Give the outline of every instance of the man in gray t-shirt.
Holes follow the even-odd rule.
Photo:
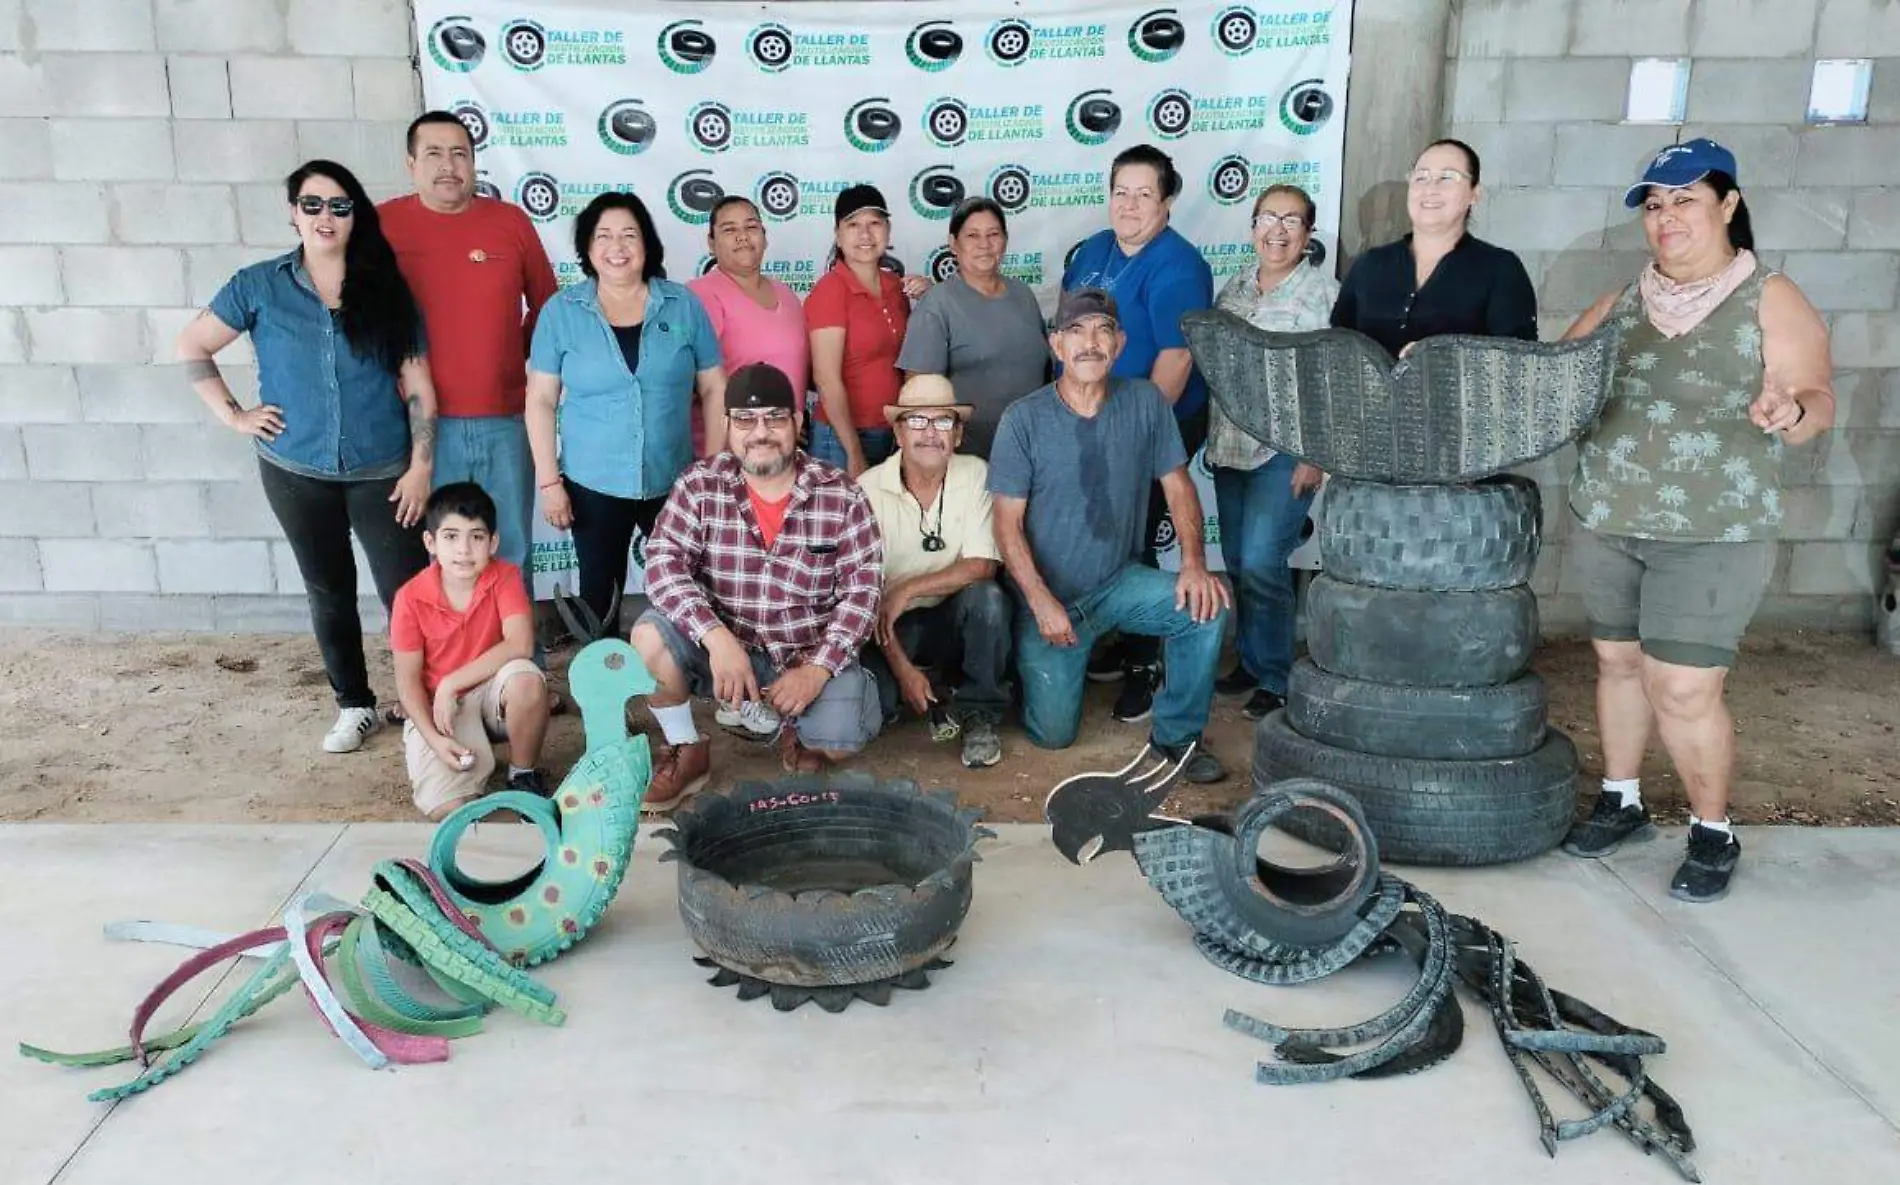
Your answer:
[[[907,372],[943,375],[951,380],[960,399],[975,406],[967,425],[961,451],[987,459],[996,427],[1007,406],[1047,382],[1049,357],[1040,309],[1032,291],[1020,281],[1000,276],[1001,293],[992,297],[979,293],[959,272],[930,289],[913,309],[897,366]]]
[[[1188,759],[1183,775],[1195,782],[1219,781],[1227,774],[1216,756],[1197,745],[1208,718],[1229,593],[1207,569],[1199,524],[1204,520],[1171,411],[1154,384],[1142,379],[1111,379],[1108,373],[1125,342],[1113,298],[1097,288],[1063,293],[1049,344],[1064,367],[1060,379],[1008,407],[999,426],[989,459],[995,535],[1007,571],[1028,612],[1017,615],[1017,647],[1025,729],[1033,743],[1046,748],[1066,748],[1078,733],[1090,644],[1109,630],[1164,639],[1165,683],[1154,701],[1151,745],[1173,760]],[[1139,563],[1151,481],[1159,481],[1178,532],[1182,569],[1176,578]]]

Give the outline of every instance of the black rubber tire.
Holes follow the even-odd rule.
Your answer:
[[[1481,591],[1414,591],[1348,583],[1322,572],[1309,585],[1305,637],[1312,660],[1326,671],[1348,678],[1412,687],[1491,687],[1511,681],[1526,671],[1539,638],[1538,600],[1527,586]]]
[[[1409,485],[1338,479],[1330,482],[1320,508],[1318,535],[1322,568],[1337,578],[1359,584],[1424,591],[1503,589],[1528,582],[1535,566],[1541,539],[1541,499],[1537,483],[1517,475],[1503,475],[1473,484]]]
[[[1325,671],[1305,658],[1294,664],[1289,678],[1286,712],[1291,727],[1310,739],[1369,754],[1444,760],[1475,760],[1526,756],[1542,743],[1548,722],[1546,685],[1534,672],[1491,688],[1434,688],[1396,685],[1345,678]]]
[[[1577,755],[1573,743],[1561,730],[1549,729],[1542,745],[1525,757],[1476,761],[1439,761],[1371,755],[1332,746],[1298,734],[1280,711],[1265,717],[1256,728],[1253,769],[1256,794],[1285,779],[1316,778],[1331,782],[1356,796],[1377,840],[1379,853],[1388,863],[1439,866],[1491,865],[1525,859],[1556,847],[1571,825],[1577,801]],[[1290,834],[1334,851],[1347,851],[1344,834],[1303,812],[1287,816],[1280,825]]]

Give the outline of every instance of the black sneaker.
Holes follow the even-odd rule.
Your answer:
[[[1644,806],[1638,805],[1626,807],[1619,805],[1620,800],[1607,794],[1600,794],[1589,817],[1573,826],[1563,841],[1562,849],[1571,855],[1587,858],[1596,858],[1608,855],[1627,840],[1648,841],[1657,834]]]
[[[1159,673],[1156,668],[1143,666],[1129,666],[1126,671],[1125,679],[1112,710],[1112,715],[1116,720],[1126,723],[1135,723],[1148,719],[1151,714],[1154,692],[1159,680]]]
[[[1099,647],[1092,652],[1086,671],[1086,677],[1089,682],[1117,682],[1124,678],[1124,662],[1120,646],[1116,643]]]
[[[1179,762],[1190,746],[1194,745],[1194,752],[1182,772],[1183,779],[1189,783],[1206,784],[1225,780],[1228,772],[1218,757],[1203,744],[1193,742],[1172,747],[1161,745],[1151,739],[1149,743],[1156,752],[1168,758],[1171,763]]]
[[[1215,682],[1214,689],[1218,695],[1233,697],[1246,695],[1258,688],[1258,681],[1241,666],[1237,665],[1235,669],[1227,674],[1219,677]]]
[[[1672,878],[1670,892],[1675,898],[1694,903],[1708,903],[1719,899],[1727,894],[1732,876],[1739,859],[1740,843],[1733,835],[1694,823],[1688,835],[1686,857]]]
[[[547,786],[538,770],[529,769],[517,773],[508,778],[507,789],[533,794],[545,798],[552,797],[552,789]]]
[[[1257,721],[1285,706],[1285,700],[1281,695],[1263,688],[1255,691],[1242,708],[1243,713],[1248,719]]]

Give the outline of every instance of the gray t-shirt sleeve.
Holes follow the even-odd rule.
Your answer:
[[[1152,444],[1153,478],[1157,480],[1187,463],[1187,456],[1181,434],[1172,409],[1161,394],[1159,388],[1143,380],[1140,385],[1146,398],[1148,430]]]
[[[920,302],[911,315],[897,363],[899,369],[916,373],[947,375],[949,364],[949,327],[943,311],[943,301],[934,289]]]
[[[1020,404],[1006,410],[998,427],[989,455],[989,489],[992,495],[1023,499],[1029,496],[1033,475],[1029,447],[1029,416]]]

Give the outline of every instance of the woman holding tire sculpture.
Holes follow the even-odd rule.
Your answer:
[[[1447,334],[1469,334],[1537,340],[1536,293],[1517,255],[1476,238],[1468,229],[1470,213],[1483,196],[1479,155],[1461,140],[1447,139],[1434,142],[1421,153],[1407,179],[1407,210],[1412,230],[1400,240],[1367,251],[1352,264],[1332,313],[1332,325],[1365,333],[1398,359],[1421,338]]]
[[[965,424],[963,450],[986,460],[999,418],[1010,403],[1044,385],[1049,379],[1050,357],[1037,298],[1027,284],[1002,274],[1001,264],[1008,245],[1007,219],[1000,204],[981,195],[962,202],[949,217],[949,245],[957,264],[956,272],[925,294],[912,312],[898,364],[904,372],[943,375],[954,384],[959,400],[975,407]]]
[[[525,416],[544,517],[551,527],[572,530],[582,599],[601,623],[601,636],[616,636],[622,585],[635,532],[649,535],[675,481],[694,459],[690,411],[696,394],[702,404],[707,442],[725,439],[725,378],[720,345],[703,305],[687,287],[665,278],[663,246],[643,201],[629,192],[599,194],[575,219],[574,247],[586,280],[563,289],[548,301],[537,323],[530,352]]]
[[[1315,465],[1278,453],[1244,433],[1217,407],[1210,409],[1206,461],[1213,473],[1220,521],[1223,561],[1235,585],[1238,667],[1215,683],[1218,693],[1250,696],[1242,711],[1255,721],[1284,705],[1295,640],[1295,591],[1288,559],[1300,541],[1307,513],[1324,476]],[[1270,331],[1295,332],[1326,328],[1341,286],[1305,256],[1317,210],[1311,196],[1295,185],[1277,184],[1265,189],[1254,203],[1250,230],[1258,259],[1257,269],[1234,275],[1217,296],[1214,306]]]
[[[1723,701],[1724,682],[1741,636],[1765,593],[1775,562],[1784,449],[1813,439],[1832,426],[1835,411],[1828,336],[1820,317],[1792,280],[1759,264],[1733,154],[1712,140],[1699,138],[1663,149],[1625,196],[1625,206],[1639,209],[1652,260],[1629,285],[1603,295],[1565,334],[1578,338],[1611,321],[1623,330],[1614,387],[1599,421],[1581,441],[1569,505],[1582,527],[1576,544],[1598,673],[1596,705],[1605,763],[1603,790],[1590,817],[1575,827],[1563,846],[1575,856],[1605,856],[1625,840],[1654,834],[1640,795],[1638,772],[1653,723],[1683,783],[1691,808],[1686,857],[1671,880],[1671,895],[1697,903],[1725,895],[1741,851],[1728,822],[1735,731]]]

